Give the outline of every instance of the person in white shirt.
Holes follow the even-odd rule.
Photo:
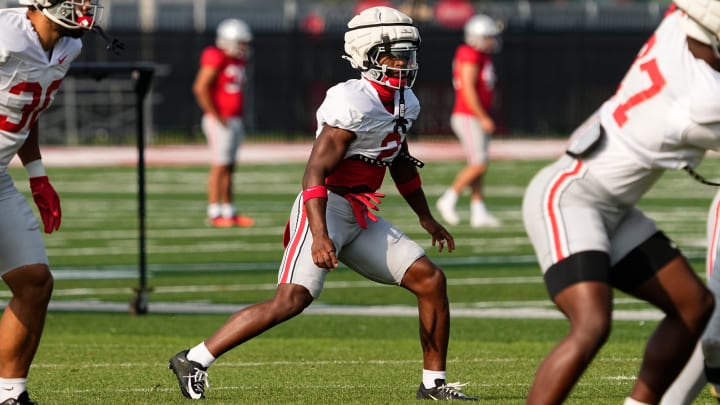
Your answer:
[[[272,299],[247,307],[236,313],[210,337],[188,350],[182,350],[170,358],[169,366],[175,374],[182,394],[191,399],[204,399],[208,369],[218,357],[250,339],[299,314],[321,294],[326,275],[341,263],[365,277],[379,283],[401,286],[417,297],[423,358],[423,380],[416,394],[416,399],[453,400],[478,400],[459,392],[463,384],[447,383],[445,370],[449,335],[449,309],[445,276],[442,270],[425,255],[424,249],[397,227],[375,213],[383,196],[378,191],[388,170],[400,193],[418,217],[420,224],[430,235],[433,246],[451,251],[456,247],[452,235],[431,215],[417,168],[423,164],[409,154],[406,133],[418,116],[420,109],[419,101],[411,90],[417,71],[416,52],[420,44],[419,32],[409,17],[393,8],[379,6],[363,10],[350,21],[345,36],[345,57],[361,74],[361,78],[345,81],[330,88],[316,115],[318,124],[315,141],[305,171],[301,191],[293,204],[284,240],[286,247],[279,271],[277,291]]]
[[[720,64],[715,31],[711,33],[683,11],[673,5],[653,34],[641,49],[615,93],[573,134],[566,154],[539,172],[528,185],[523,201],[524,225],[534,247],[550,297],[570,323],[570,330],[540,364],[527,398],[527,404],[557,404],[563,402],[609,336],[611,326],[614,288],[652,304],[665,315],[647,342],[636,381],[624,404],[656,404],[686,363],[714,308],[713,296],[694,271],[679,249],[636,204],[666,170],[683,169],[700,178],[694,169],[702,160],[707,150],[720,148]]]
[[[53,287],[53,280],[39,224],[24,196],[16,189],[7,169],[12,158],[17,154],[28,173],[32,195],[41,217],[44,232],[49,233],[59,229],[61,222],[61,209],[59,197],[49,181],[41,159],[37,121],[40,113],[50,105],[71,64],[80,55],[82,44],[79,38],[87,31],[95,28],[101,17],[97,0],[19,0],[20,4],[28,7],[0,9],[0,118],[0,275],[13,294],[0,321],[0,405],[32,404],[26,388],[29,370],[40,341]]]

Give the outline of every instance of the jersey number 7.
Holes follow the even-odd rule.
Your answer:
[[[666,85],[666,81],[658,66],[656,58],[654,58],[642,63],[638,62],[642,57],[646,56],[655,44],[655,36],[653,35],[648,41],[643,49],[636,59],[636,63],[639,70],[647,75],[650,80],[650,85],[629,97],[624,103],[620,103],[613,113],[613,116],[618,126],[622,128],[628,119],[627,112],[644,101],[653,97],[659,93]]]

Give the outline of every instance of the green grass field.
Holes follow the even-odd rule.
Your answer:
[[[166,360],[177,351],[195,344],[214,331],[235,308],[271,297],[281,256],[281,235],[294,196],[299,190],[303,168],[300,164],[240,166],[236,179],[237,201],[243,212],[256,218],[258,226],[248,229],[211,229],[204,224],[206,168],[198,167],[150,167],[147,172],[147,282],[151,288],[149,314],[135,317],[127,313],[138,282],[138,230],[135,168],[49,168],[49,174],[64,203],[62,230],[45,238],[56,279],[54,296],[43,340],[31,371],[28,388],[33,399],[42,404],[175,404],[183,400]],[[325,291],[306,313],[231,351],[211,368],[207,403],[303,403],[322,404],[413,403],[422,368],[416,321],[413,296],[401,288],[372,284],[343,267],[329,275]],[[525,184],[546,161],[494,161],[487,180],[488,205],[506,224],[498,229],[472,229],[465,223],[451,228],[458,247],[453,254],[438,254],[397,192],[387,183],[381,213],[428,249],[428,255],[446,270],[453,315],[447,378],[470,383],[464,390],[489,404],[522,404],[539,362],[566,330],[566,322],[560,319],[549,301],[521,221],[520,206]],[[615,320],[612,336],[572,394],[568,404],[621,404],[633,384],[644,342],[655,326],[655,319]],[[704,270],[705,220],[714,189],[693,181],[685,173],[668,173],[641,204],[681,247],[701,274]],[[461,166],[457,162],[430,163],[422,171],[424,186],[432,205]],[[184,303],[196,308],[223,304],[224,311],[202,314],[154,310],[167,303]],[[616,309],[656,313],[644,304],[618,293]],[[379,308],[376,315],[323,313],[324,307],[337,311],[370,305]],[[709,158],[699,170],[710,177],[720,172],[720,164]],[[508,317],[528,308],[551,313],[555,318],[524,316]],[[28,192],[23,170],[12,169],[19,189]],[[74,302],[88,311],[60,309]],[[697,403],[713,403],[705,391]],[[459,209],[467,217],[466,197]],[[113,304],[121,310],[100,310]],[[0,299],[10,297],[5,287]]]

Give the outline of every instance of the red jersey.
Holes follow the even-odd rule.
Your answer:
[[[494,67],[491,59],[489,55],[466,44],[462,44],[457,48],[453,62],[453,84],[455,91],[455,101],[453,113],[460,113],[473,114],[461,94],[461,81],[459,67],[461,63],[471,63],[478,66],[478,77],[476,83],[476,90],[478,94],[481,105],[488,112],[493,104],[493,96],[496,79]]]
[[[235,58],[227,55],[221,50],[214,46],[209,46],[202,52],[200,63],[202,67],[212,67],[218,70],[218,74],[210,89],[211,97],[218,112],[223,118],[235,117],[239,117],[243,116],[244,102],[242,90],[246,80],[246,60],[239,58]]]

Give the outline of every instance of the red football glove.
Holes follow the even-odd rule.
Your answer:
[[[30,185],[31,191],[34,201],[38,208],[44,227],[44,232],[49,234],[59,229],[61,222],[61,209],[59,196],[51,185],[47,176],[30,177]]]
[[[374,222],[377,221],[377,217],[371,212],[369,210],[379,211],[378,206],[381,202],[380,198],[384,198],[386,196],[380,193],[360,193],[359,194],[349,193],[344,196],[346,200],[350,202],[354,215],[359,226],[363,229],[367,229],[367,225],[366,216]]]

